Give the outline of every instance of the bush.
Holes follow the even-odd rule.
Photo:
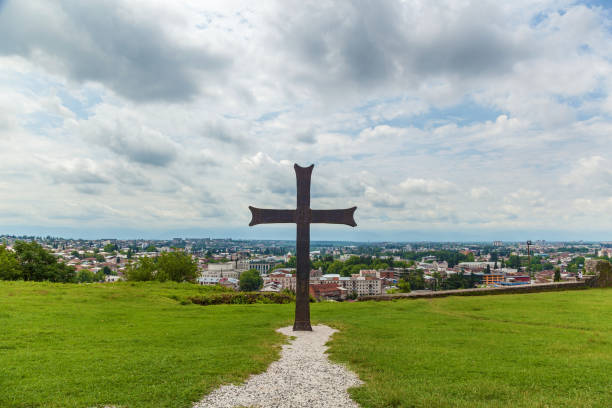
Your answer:
[[[293,302],[296,299],[287,293],[276,293],[272,292],[268,293],[254,292],[232,292],[228,293],[222,293],[190,297],[191,302],[196,304],[203,305],[232,304],[252,304],[256,303],[273,304],[285,304]]]

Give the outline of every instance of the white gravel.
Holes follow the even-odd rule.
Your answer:
[[[194,404],[194,408],[272,407],[295,408],[314,408],[319,407],[332,408],[359,407],[356,403],[350,399],[346,389],[362,384],[358,377],[343,366],[331,363],[324,352],[328,349],[325,345],[336,330],[324,325],[313,326],[313,332],[299,331],[294,332],[290,326],[276,330],[284,335],[297,337],[288,344],[283,345],[280,360],[273,362],[266,372],[250,377],[242,386],[226,385],[214,391],[198,403]]]

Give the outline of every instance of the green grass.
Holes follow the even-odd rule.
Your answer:
[[[179,304],[181,298],[207,290],[194,285],[160,284],[96,284],[88,285],[0,282],[0,407],[91,407],[109,404],[128,407],[188,407],[220,383],[240,381],[253,372],[264,371],[268,363],[277,357],[282,336],[273,331],[277,326],[290,323],[290,310],[271,309],[263,305],[241,305],[205,307]]]
[[[187,407],[221,383],[241,381],[253,372],[262,371],[277,355],[282,339],[273,329],[290,324],[294,305],[235,305],[203,306],[180,303],[189,296],[206,293],[208,289],[191,285],[163,284],[99,284],[85,285],[0,282],[0,407],[99,407],[109,404],[126,407]],[[333,360],[346,363],[365,381],[365,385],[350,391],[353,398],[365,407],[612,407],[612,289],[533,294],[352,303],[321,303],[312,305],[313,323],[324,323],[342,329],[332,339],[330,353]]]
[[[612,289],[533,294],[474,297],[455,297],[386,303],[367,302],[356,307],[345,303],[315,313],[321,321],[338,324],[343,330],[335,335],[331,355],[334,360],[347,363],[366,382],[365,386],[351,390],[351,396],[366,407],[612,407]]]

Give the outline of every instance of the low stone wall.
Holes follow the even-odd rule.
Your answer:
[[[462,289],[430,292],[410,293],[401,293],[366,296],[358,297],[359,301],[374,300],[379,301],[409,298],[409,299],[430,298],[453,296],[480,296],[489,295],[529,293],[586,289],[597,286],[597,278],[594,276],[589,276],[582,280],[574,282],[560,282],[537,284],[484,288]]]

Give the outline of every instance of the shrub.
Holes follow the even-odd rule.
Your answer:
[[[256,303],[273,304],[285,304],[293,302],[296,299],[287,293],[281,293],[239,292],[232,292],[228,293],[222,293],[190,297],[191,302],[196,304],[203,305],[232,304],[252,304]]]

